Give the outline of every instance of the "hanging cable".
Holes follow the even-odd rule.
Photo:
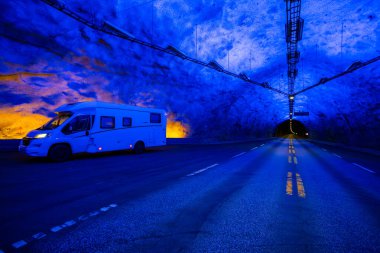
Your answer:
[[[169,54],[194,63],[217,71],[225,74],[242,80],[248,83],[256,85],[276,92],[285,95],[289,94],[269,85],[269,82],[259,82],[252,80],[243,73],[237,74],[229,71],[220,66],[216,61],[212,61],[208,63],[192,58],[186,55],[174,47],[169,45],[168,47],[164,48],[155,44],[143,41],[134,37],[133,35],[114,25],[106,21],[102,20],[91,21],[79,15],[75,12],[66,7],[63,3],[57,0],[40,0],[70,17],[95,30],[130,41],[130,42],[142,45],[164,53]]]
[[[340,73],[331,77],[324,77],[320,79],[318,83],[315,84],[303,89],[299,91],[294,93],[293,96],[299,95],[300,94],[306,91],[316,87],[320,85],[324,84],[335,79],[343,76],[353,72],[368,65],[380,60],[380,55],[376,57],[369,60],[365,62],[357,61],[351,64],[349,68],[343,72]]]

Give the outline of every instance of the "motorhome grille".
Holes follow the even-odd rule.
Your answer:
[[[31,138],[24,138],[23,137],[22,142],[24,146],[28,146],[30,144],[31,140]]]

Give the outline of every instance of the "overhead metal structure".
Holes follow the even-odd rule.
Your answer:
[[[43,2],[83,24],[95,30],[150,48],[194,63],[214,70],[239,79],[245,82],[252,84],[271,90],[288,97],[289,107],[289,113],[290,123],[294,115],[294,104],[295,96],[300,94],[306,91],[357,70],[370,64],[380,60],[380,55],[365,62],[355,62],[345,71],[334,76],[321,78],[318,83],[315,84],[296,92],[294,90],[295,80],[298,74],[297,64],[300,58],[300,53],[298,50],[298,41],[302,40],[304,21],[300,16],[301,8],[301,0],[284,0],[286,3],[286,13],[287,21],[285,25],[285,34],[287,46],[288,80],[288,92],[273,87],[267,82],[258,82],[250,79],[244,72],[237,74],[224,69],[220,64],[215,61],[205,62],[199,60],[188,56],[173,46],[162,47],[155,44],[138,39],[134,36],[121,28],[116,26],[105,20],[98,20],[93,18],[87,19],[66,7],[64,3],[59,0],[40,0]]]
[[[324,84],[335,79],[343,76],[353,72],[368,65],[380,60],[380,56],[378,56],[376,57],[364,62],[358,61],[351,64],[349,68],[343,72],[340,73],[331,77],[324,77],[320,79],[318,83],[315,84],[296,92],[292,95],[298,95],[306,91],[316,87],[320,85]]]
[[[57,0],[40,0],[70,17],[95,30],[130,41],[130,42],[139,44],[167,54],[169,54],[205,67],[221,72],[225,74],[242,80],[245,82],[259,86],[276,92],[284,95],[288,95],[287,93],[279,89],[275,88],[271,86],[266,82],[259,82],[252,80],[245,75],[237,74],[226,70],[215,61],[207,63],[185,55],[181,51],[170,45],[165,48],[136,38],[134,36],[120,28],[106,21],[102,20],[97,20],[95,21],[87,19],[79,15],[75,12],[67,8],[65,4]]]
[[[294,110],[294,88],[295,80],[298,74],[297,64],[300,58],[300,53],[297,48],[298,41],[302,40],[302,36],[304,20],[300,17],[301,5],[301,0],[285,0],[286,4],[286,12],[287,22],[285,25],[285,32],[287,47],[287,58],[288,70],[287,74],[288,78],[288,90],[289,112],[289,118],[292,119]]]

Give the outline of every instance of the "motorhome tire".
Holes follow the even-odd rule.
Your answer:
[[[64,144],[56,144],[50,148],[48,156],[51,161],[56,162],[63,162],[69,160],[72,154],[71,149],[68,145]]]
[[[136,143],[134,147],[134,151],[136,154],[140,154],[144,152],[145,150],[145,146],[143,142],[141,141],[140,141]]]

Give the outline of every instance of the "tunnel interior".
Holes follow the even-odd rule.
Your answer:
[[[295,120],[293,119],[290,124],[290,120],[286,120],[277,125],[276,127],[274,136],[277,137],[282,137],[286,136],[290,134],[294,134],[298,137],[303,138],[308,138],[309,133],[308,132],[307,128],[305,126],[301,121]],[[290,126],[291,124],[291,128]]]
[[[273,126],[289,117],[288,61],[287,44],[284,32],[286,21],[286,1],[258,1],[254,3],[240,0],[219,2],[195,0],[161,1],[122,0],[109,2],[93,0],[91,12],[83,12],[84,1],[67,1],[60,10],[42,1],[24,0],[21,12],[19,1],[2,1],[0,5],[3,11],[0,20],[4,27],[0,39],[1,56],[0,65],[0,139],[21,139],[30,131],[46,123],[60,105],[84,101],[101,101],[164,109],[168,116],[168,138],[215,138],[219,140],[261,137],[286,134],[289,130],[286,123],[279,125],[275,131]],[[297,54],[298,68],[293,74],[298,76],[294,83],[294,92],[307,91],[294,95],[293,112],[308,113],[309,117],[301,118],[312,138],[362,147],[380,149],[380,103],[380,39],[380,5],[375,1],[355,1],[355,5],[322,0],[318,1],[306,1],[302,6],[301,16],[305,21]],[[125,36],[116,36],[93,29],[91,25],[103,24],[104,20],[108,30]],[[152,43],[168,53],[124,39],[126,37]],[[294,119],[294,130],[299,134],[306,133],[299,123]],[[72,14],[90,22],[90,27],[74,18]],[[349,22],[341,27],[344,17],[350,17]],[[94,12],[99,20],[92,24]],[[329,6],[329,13],[324,13],[325,6]],[[247,15],[246,10],[252,11],[255,15]],[[195,61],[185,60],[188,56]]]

